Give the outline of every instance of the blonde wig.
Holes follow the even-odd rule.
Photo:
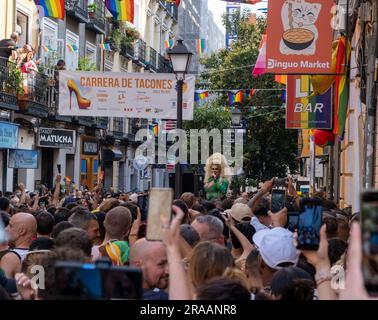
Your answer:
[[[208,181],[212,174],[211,171],[211,166],[216,165],[220,166],[220,178],[226,178],[230,183],[230,169],[226,160],[225,156],[219,153],[214,153],[216,154],[213,154],[207,159],[205,169],[205,183]]]

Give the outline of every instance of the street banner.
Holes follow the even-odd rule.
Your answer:
[[[332,68],[331,64],[332,56],[332,42],[333,38],[332,19],[332,8],[334,4],[334,0],[275,0],[269,2],[268,7],[267,38],[266,61],[266,72],[276,74],[326,74],[332,73]]]
[[[38,167],[38,151],[36,150],[28,150],[17,149],[13,150],[9,150],[8,164],[8,168],[25,169],[37,169]]]
[[[18,145],[18,138],[19,126],[15,124],[4,122],[0,122],[0,149],[16,149]]]
[[[67,130],[50,128],[39,128],[38,145],[39,147],[62,148],[74,148],[75,144],[75,131],[71,130]]]
[[[107,73],[93,72],[59,71],[59,114],[69,116],[114,117],[119,117],[155,119],[177,119],[177,91],[175,74],[134,73],[106,72]],[[187,75],[183,88],[183,120],[193,120],[193,113],[195,82],[195,76],[191,75]]]
[[[286,129],[332,129],[332,87],[324,95],[312,95],[312,88],[310,78],[309,76],[293,75],[289,75],[287,79],[286,106]]]

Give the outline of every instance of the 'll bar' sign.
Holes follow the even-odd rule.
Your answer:
[[[75,131],[71,130],[67,130],[50,128],[40,128],[39,133],[39,147],[62,148],[73,148],[75,145]]]

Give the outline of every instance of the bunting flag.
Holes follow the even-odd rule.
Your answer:
[[[149,129],[155,137],[158,136],[158,125],[157,123],[153,123],[149,125]]]
[[[67,45],[67,50],[68,48],[69,52],[76,52],[78,49],[76,45]]]
[[[252,99],[252,98],[256,92],[256,89],[249,89],[245,91],[245,93],[248,98]]]
[[[40,17],[49,17],[64,20],[65,14],[65,1],[63,0],[34,0],[34,2],[37,8]]]
[[[282,90],[281,93],[281,100],[282,104],[286,104],[286,90]]]
[[[116,20],[121,21],[127,21],[131,23],[134,23],[134,0],[105,0],[105,4],[107,8],[111,13]]]
[[[265,70],[266,64],[266,47],[267,35],[264,33],[261,40],[259,50],[259,54],[254,67],[252,74],[255,77],[257,77],[266,73],[266,68]]]
[[[349,90],[348,76],[346,67],[349,63],[349,60],[351,49],[350,43],[346,44],[345,36],[341,36],[338,46],[336,65],[336,74],[343,74],[336,76],[334,87],[334,122],[333,133],[336,134],[343,140],[346,119],[348,106]]]
[[[101,49],[108,51],[112,51],[109,43],[101,43],[100,46]]]
[[[200,100],[202,100],[208,97],[209,95],[208,91],[195,91],[195,100],[196,102]]]
[[[204,52],[206,48],[205,39],[198,39],[197,42],[197,51],[198,55],[202,55]]]
[[[287,76],[285,75],[275,75],[275,82],[282,83],[280,84],[286,85],[287,81]]]
[[[53,51],[54,51],[51,47],[47,46],[42,46],[43,50],[47,53]]]
[[[228,94],[229,106],[233,106],[236,103],[242,103],[242,92],[240,89],[239,91],[233,92],[231,91],[226,94]]]
[[[177,8],[180,4],[180,1],[182,0],[166,0],[166,2],[172,4],[176,4]]]
[[[164,43],[166,49],[171,49],[173,47],[174,43],[173,39],[168,39],[170,40],[166,40]]]

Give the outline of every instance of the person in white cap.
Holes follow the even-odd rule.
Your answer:
[[[265,287],[270,285],[272,278],[276,271],[284,267],[296,265],[299,259],[299,255],[293,241],[294,237],[293,233],[282,227],[276,227],[272,229],[268,228],[255,233],[253,237],[253,241],[259,253],[259,267],[262,278],[263,284]]]
[[[138,194],[136,193],[134,193],[130,195],[129,200],[135,203],[138,203]]]
[[[247,204],[239,203],[237,203],[232,206],[232,207],[228,212],[235,221],[239,223],[249,223],[251,219],[252,215],[252,212],[250,208]]]

